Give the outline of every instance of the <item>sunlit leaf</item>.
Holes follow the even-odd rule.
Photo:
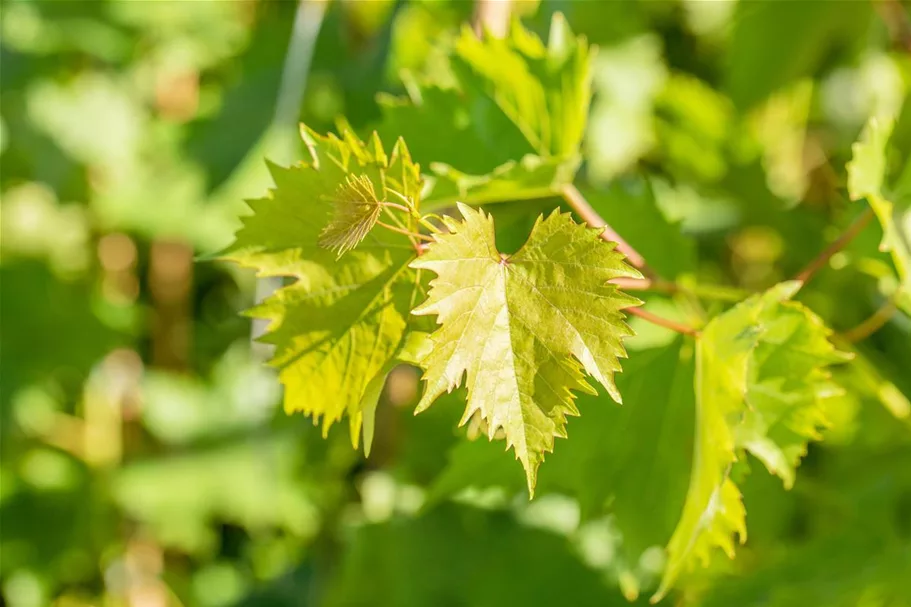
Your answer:
[[[388,159],[377,137],[368,146],[347,132],[344,139],[303,132],[312,156],[307,163],[290,168],[270,166],[276,186],[268,197],[249,202],[254,214],[245,218],[234,243],[221,257],[257,271],[260,276],[287,276],[296,280],[250,311],[251,315],[271,321],[263,341],[276,346],[272,364],[278,368],[285,391],[284,404],[287,412],[300,411],[322,421],[324,432],[345,414],[349,415],[352,440],[357,445],[365,399],[371,401],[376,376],[389,365],[405,336],[410,310],[422,292],[418,273],[408,267],[416,252],[406,236],[381,230],[356,235],[363,240],[358,248],[339,258],[319,245],[321,234],[330,219],[339,190],[355,182],[362,191],[383,192],[394,189],[400,196],[417,199],[421,180],[403,142],[397,144]],[[348,246],[354,241],[342,238],[340,246]]]
[[[755,296],[712,320],[700,336],[697,351],[696,393],[697,405],[694,463],[683,513],[667,548],[668,562],[656,599],[662,597],[681,573],[696,564],[707,564],[716,548],[720,548],[730,557],[734,557],[734,535],[746,540],[746,520],[740,492],[731,477],[732,465],[747,451],[762,461],[771,472],[781,477],[786,487],[793,485],[795,470],[809,440],[819,440],[819,430],[826,425],[826,400],[842,393],[831,381],[827,366],[848,359],[827,340],[831,333],[817,316],[802,305],[789,301],[800,285],[789,281]]]
[[[427,252],[412,263],[412,267],[436,272],[427,300],[414,314],[436,314],[440,328],[431,336],[435,348],[423,362],[426,390],[417,410],[424,410],[442,393],[453,390],[467,373],[468,401],[462,424],[478,412],[487,423],[489,439],[502,427],[508,446],[513,447],[527,474],[529,488],[533,491],[537,470],[545,453],[552,450],[555,436],[565,436],[566,415],[578,415],[572,391],[592,391],[581,370],[589,372],[619,403],[620,399],[612,375],[620,370],[619,358],[626,356],[620,341],[631,333],[620,310],[639,303],[607,283],[614,278],[640,276],[593,230],[577,225],[569,216],[556,213],[536,223],[525,245],[515,254],[505,255],[496,250],[492,220],[482,212],[460,204],[464,221],[447,220],[450,234],[438,236]]]

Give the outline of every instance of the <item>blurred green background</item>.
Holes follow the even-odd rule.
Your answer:
[[[432,69],[459,26],[504,9],[466,0],[6,1],[0,2],[0,191],[2,198],[0,393],[0,604],[12,607],[343,605],[626,605],[632,575],[653,582],[661,551],[627,563],[608,509],[583,509],[578,496],[545,491],[534,501],[505,489],[466,491],[446,501],[447,455],[466,432],[456,428],[461,406],[440,404],[415,419],[417,372],[405,367],[392,374],[379,412],[377,440],[370,460],[351,449],[344,428],[323,439],[308,420],[280,412],[280,388],[241,311],[263,294],[250,272],[196,259],[229,244],[245,199],[258,196],[270,185],[263,157],[287,164],[301,157],[296,123],[328,131],[343,114],[355,129],[367,129],[380,119],[377,93],[403,94],[409,73]],[[540,0],[506,3],[505,10],[545,37],[552,13],[563,11],[573,29],[601,47],[594,66],[594,93],[582,179],[598,209],[623,234],[630,206],[614,205],[626,180],[644,173],[654,176],[661,213],[680,225],[687,249],[662,253],[666,241],[643,242],[674,263],[698,258],[700,276],[746,288],[762,288],[792,274],[856,213],[844,193],[844,165],[866,117],[880,112],[899,115],[893,142],[898,150],[911,150],[911,21],[907,2],[877,1]],[[854,388],[839,412],[839,430],[810,454],[791,493],[757,466],[744,484],[751,538],[737,559],[698,574],[667,603],[694,605],[911,605],[911,429],[901,392],[911,395],[911,319],[898,316],[861,347],[871,363],[843,380]],[[875,227],[850,247],[807,293],[807,299],[835,328],[849,328],[878,308],[894,282]],[[645,350],[668,336],[648,331],[630,347]]]

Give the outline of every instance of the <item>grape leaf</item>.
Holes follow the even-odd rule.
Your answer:
[[[475,204],[495,203],[499,202],[538,199],[558,194],[563,186],[572,182],[578,163],[568,163],[563,160],[554,158],[544,159],[538,156],[526,155],[518,162],[510,161],[483,175],[473,175],[464,173],[448,165],[440,163],[431,163],[430,167],[435,173],[427,178],[433,185],[426,199],[429,207],[440,207],[455,201],[465,201]]]
[[[259,276],[287,276],[296,280],[248,312],[253,316],[270,320],[267,334],[261,340],[276,346],[272,361],[285,387],[285,411],[301,411],[322,422],[324,433],[347,412],[349,417],[352,442],[357,445],[364,410],[371,414],[391,361],[404,342],[411,308],[424,292],[418,272],[408,267],[416,252],[406,236],[382,230],[367,232],[357,220],[345,228],[337,217],[329,224],[340,189],[355,183],[388,201],[394,195],[417,201],[422,185],[417,165],[413,164],[403,140],[399,140],[388,158],[377,135],[368,145],[347,131],[341,139],[333,135],[323,137],[309,130],[301,131],[310,152],[310,161],[291,168],[269,165],[276,186],[267,197],[248,202],[254,214],[244,217],[234,243],[220,257],[257,270]],[[347,249],[362,238],[360,246],[340,258],[319,245],[326,224],[341,248]]]
[[[579,148],[591,99],[590,50],[586,39],[574,36],[559,13],[553,18],[547,45],[515,20],[505,39],[486,33],[479,39],[468,26],[462,30],[449,57],[449,73],[445,79],[438,74],[408,81],[409,98],[380,97],[384,118],[378,129],[382,135],[400,135],[410,142],[414,156],[432,169],[434,188],[425,198],[430,205],[444,205],[458,200],[471,203],[524,199],[552,193],[571,181],[579,164]]]
[[[900,293],[897,300],[910,315],[911,307],[907,302],[911,295],[911,186],[911,162],[905,169],[894,192],[889,192],[886,186],[887,168],[887,145],[894,126],[894,120],[873,117],[867,123],[859,141],[852,145],[853,157],[847,166],[849,194],[853,201],[866,198],[882,226],[884,235],[879,249],[890,252],[900,280]]]
[[[653,603],[663,597],[686,565],[695,557],[706,563],[713,546],[721,546],[729,556],[733,554],[732,534],[746,535],[745,514],[738,490],[728,476],[735,457],[732,426],[741,418],[748,375],[749,355],[757,343],[760,331],[757,325],[758,313],[763,301],[754,297],[712,320],[702,332],[697,347],[695,390],[697,399],[693,467],[686,499],[681,517],[667,547],[668,559],[661,585],[653,599]]]
[[[830,333],[819,318],[801,304],[788,301],[796,292],[800,283],[786,282],[747,300],[712,320],[701,334],[697,348],[695,389],[697,401],[694,464],[683,512],[667,548],[668,562],[661,584],[653,600],[660,599],[679,575],[697,560],[706,565],[715,547],[720,547],[733,558],[735,534],[746,541],[745,513],[738,488],[731,478],[731,470],[741,451],[748,451],[762,461],[771,472],[782,477],[786,487],[793,485],[795,470],[809,440],[820,439],[818,428],[825,425],[826,399],[839,395],[841,391],[829,380],[828,365],[848,359],[828,341]]]
[[[842,395],[842,389],[831,380],[827,365],[841,363],[851,359],[851,355],[837,351],[829,340],[831,332],[818,317],[800,303],[786,302],[764,310],[759,319],[763,331],[759,342],[751,357],[749,386],[746,398],[748,408],[736,432],[735,442],[763,462],[769,471],[781,478],[786,488],[792,488],[800,458],[805,454],[808,440],[821,440],[820,430],[828,425],[827,400]]]
[[[578,415],[571,390],[593,392],[583,376],[583,368],[605,387],[616,402],[621,400],[612,376],[621,369],[618,358],[626,355],[620,340],[631,334],[621,310],[640,302],[607,283],[612,278],[641,276],[594,230],[577,225],[568,215],[557,212],[537,221],[525,245],[516,254],[504,255],[496,251],[492,218],[459,203],[464,222],[446,218],[450,233],[436,236],[426,253],[410,264],[414,268],[431,270],[439,276],[432,281],[427,301],[413,312],[418,315],[436,314],[440,327],[432,334],[433,350],[421,363],[427,388],[416,410],[424,410],[444,392],[453,390],[467,372],[468,404],[461,423],[467,422],[477,411],[487,423],[489,439],[502,427],[508,447],[512,446],[525,469],[530,492],[534,489],[536,474],[545,452],[553,451],[554,436],[565,436],[566,415]]]

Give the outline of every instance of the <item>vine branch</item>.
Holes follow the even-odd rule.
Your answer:
[[[650,268],[641,254],[624,240],[594,209],[574,185],[569,183],[562,190],[563,197],[571,208],[591,227],[602,228],[601,238],[606,241],[616,243],[617,249],[626,257],[630,264],[639,270],[648,278],[654,281],[658,278],[656,272]]]
[[[628,288],[634,283],[638,283],[632,289],[645,290],[651,288],[668,293],[675,293],[679,291],[678,284],[661,279],[657,274],[646,262],[643,256],[620,236],[594,209],[572,183],[563,186],[562,194],[568,204],[589,226],[602,229],[600,236],[603,240],[615,243],[618,251],[624,255],[632,266],[638,269],[647,278],[643,279],[617,279],[613,282],[619,286],[622,284]],[[665,327],[686,335],[699,336],[698,330],[678,322],[663,318],[639,308],[627,308],[627,312],[654,324]]]
[[[406,230],[378,220],[376,224],[388,230],[405,235],[410,237],[428,242],[432,242],[434,238],[423,234]]]
[[[832,256],[841,250],[855,238],[866,226],[870,222],[874,215],[872,209],[868,207],[840,236],[810,262],[793,279],[805,284],[822,268],[826,265]]]

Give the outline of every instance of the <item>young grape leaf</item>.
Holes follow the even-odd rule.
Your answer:
[[[639,304],[639,300],[624,294],[607,282],[614,278],[640,276],[611,245],[600,240],[598,231],[578,225],[568,215],[556,212],[537,221],[525,245],[515,254],[503,255],[495,249],[493,220],[483,212],[459,203],[463,221],[447,219],[448,234],[438,235],[424,254],[413,262],[410,267],[436,272],[427,301],[413,312],[419,315],[436,314],[440,327],[432,334],[433,350],[421,363],[427,388],[416,410],[424,410],[442,393],[453,390],[467,373],[468,401],[462,424],[478,411],[487,424],[489,439],[502,427],[508,447],[512,446],[525,469],[530,492],[534,489],[536,473],[545,453],[553,450],[554,436],[565,436],[566,415],[578,415],[572,390],[594,391],[583,377],[582,368],[600,382],[618,403],[621,399],[612,377],[620,369],[619,358],[626,355],[620,340],[631,334],[621,310]]]
[[[376,224],[383,209],[382,203],[377,197],[372,181],[365,175],[347,176],[345,182],[340,184],[334,197],[328,198],[334,205],[335,211],[331,221],[322,231],[320,237],[320,245],[338,252],[339,257],[359,244]]]
[[[276,346],[272,361],[285,387],[284,405],[287,412],[300,411],[322,421],[324,433],[347,412],[353,444],[357,445],[363,413],[371,413],[392,359],[404,342],[411,308],[424,292],[418,272],[408,266],[417,253],[406,236],[382,230],[367,231],[361,218],[345,227],[338,215],[330,222],[340,189],[354,187],[388,201],[394,195],[417,203],[422,184],[418,168],[413,162],[403,141],[399,139],[388,158],[377,136],[367,145],[348,131],[341,139],[333,135],[323,137],[306,129],[302,132],[311,156],[308,162],[289,168],[269,165],[276,186],[267,197],[248,202],[254,214],[242,218],[243,226],[221,258],[257,270],[259,276],[293,277],[294,281],[248,312],[253,316],[271,321],[263,341]],[[338,250],[348,250],[359,240],[361,245],[340,258],[318,244],[329,232]]]
[[[660,587],[653,600],[659,600],[683,571],[697,562],[708,563],[714,548],[719,547],[733,558],[735,533],[743,542],[746,537],[745,514],[739,490],[730,475],[739,452],[748,451],[762,461],[771,472],[780,476],[787,488],[793,485],[795,470],[809,440],[819,440],[819,429],[826,424],[826,399],[839,395],[841,390],[830,380],[827,366],[848,359],[827,340],[831,333],[817,316],[802,305],[789,301],[800,285],[789,281],[751,298],[712,320],[701,334],[697,348],[695,389],[697,401],[694,464],[683,512],[667,548],[668,562]]]
[[[844,391],[831,380],[827,366],[851,360],[851,355],[838,351],[829,340],[831,332],[816,315],[800,303],[788,301],[765,309],[759,319],[763,332],[750,360],[750,377],[746,401],[749,406],[736,430],[735,443],[763,462],[769,471],[781,478],[786,488],[792,488],[799,460],[805,455],[808,440],[822,439],[820,431],[828,425],[827,400],[841,395]]]
[[[380,98],[384,116],[379,133],[405,136],[415,156],[432,169],[434,188],[424,199],[433,206],[460,201],[472,203],[522,199],[550,194],[571,181],[579,164],[579,148],[591,99],[590,50],[586,39],[574,36],[559,13],[553,19],[547,45],[515,20],[504,39],[485,32],[480,39],[469,27],[464,28],[449,56],[449,72],[444,79],[437,73],[421,81],[408,81],[409,99]]]
[[[880,249],[891,253],[901,284],[898,300],[911,315],[911,307],[905,303],[911,296],[911,186],[911,161],[906,167],[894,191],[890,192],[886,186],[887,168],[887,145],[894,126],[894,120],[873,117],[867,123],[859,141],[852,146],[853,156],[847,166],[849,194],[853,201],[866,198],[882,226],[884,234]]]

